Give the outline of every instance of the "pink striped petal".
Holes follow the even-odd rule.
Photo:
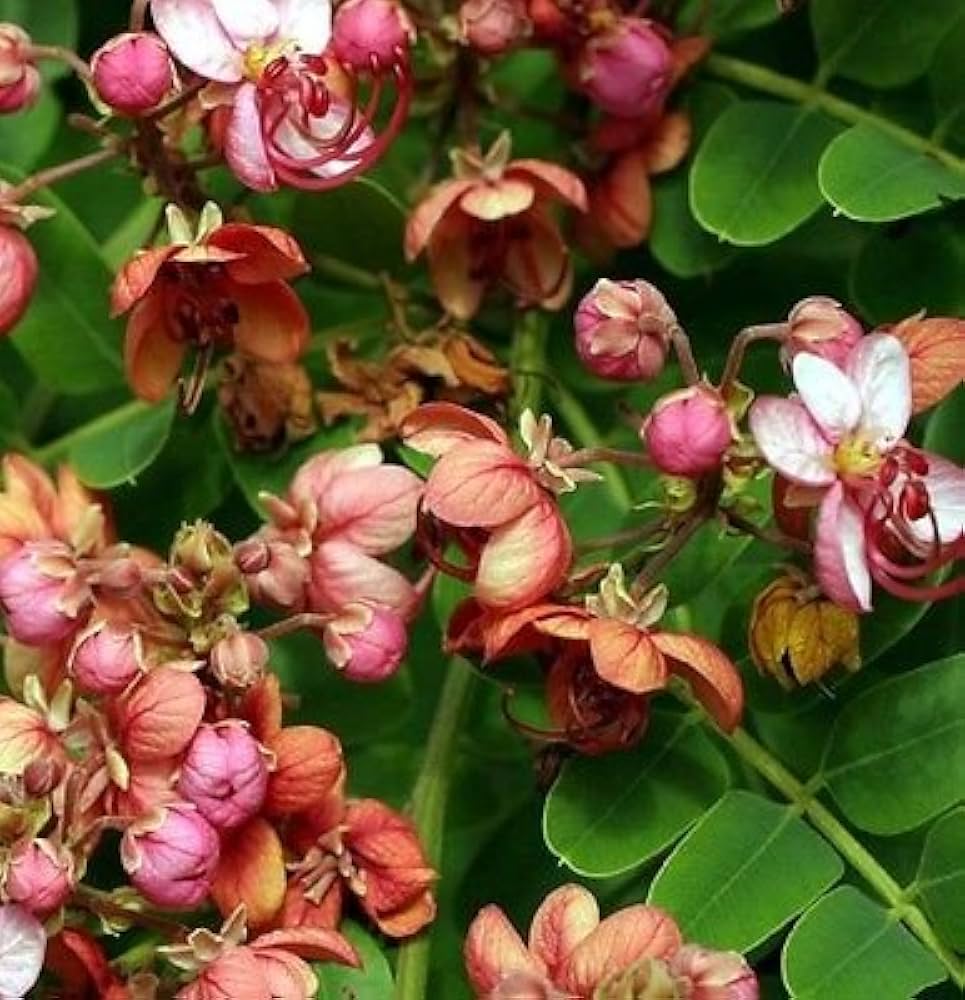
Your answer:
[[[305,591],[309,610],[319,613],[336,613],[350,603],[365,601],[395,610],[404,618],[408,619],[418,606],[418,595],[412,584],[396,569],[362,552],[354,546],[341,541],[329,541],[318,545],[310,560],[310,579]]]
[[[541,904],[533,918],[529,935],[529,951],[545,965],[551,978],[556,978],[564,963],[575,947],[596,928],[600,921],[599,909],[596,900],[588,890],[578,885],[564,885],[548,895]]]
[[[829,598],[846,609],[858,612],[871,611],[871,580],[867,556],[863,514],[859,507],[846,494],[842,484],[837,483],[826,494],[820,506],[817,520],[814,555],[815,576]]]
[[[528,951],[520,936],[500,908],[490,905],[485,907],[476,915],[469,928],[464,947],[464,955],[468,978],[479,996],[485,996],[495,989],[503,980],[515,973],[525,973],[535,976],[542,976],[544,971],[537,959]]]
[[[792,482],[807,486],[828,486],[836,480],[831,461],[833,449],[801,402],[766,396],[757,400],[751,409],[749,420],[751,431],[757,445],[770,465]]]

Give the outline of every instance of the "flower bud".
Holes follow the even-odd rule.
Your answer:
[[[48,795],[59,786],[65,775],[67,770],[65,761],[57,757],[43,756],[30,762],[23,771],[23,786],[25,794],[30,798],[41,798]]]
[[[386,679],[396,672],[407,650],[407,632],[402,618],[390,609],[368,603],[353,603],[344,608],[335,619],[324,628],[323,639],[326,652],[333,664],[350,679],[362,683],[375,683]]]
[[[839,366],[843,365],[851,351],[864,334],[860,323],[835,300],[824,296],[813,296],[802,300],[793,307],[788,318],[789,330],[785,344],[785,359],[788,363],[799,353],[805,352],[817,355]]]
[[[695,478],[720,466],[724,456],[734,437],[732,421],[723,399],[715,390],[705,385],[695,385],[672,393],[658,400],[641,430],[641,436],[654,463],[660,471],[671,475]]]
[[[77,637],[68,661],[68,669],[82,691],[94,694],[107,695],[121,693],[144,670],[140,638],[136,630],[127,625],[114,625],[103,621],[95,624]]]
[[[208,894],[219,858],[219,839],[217,833],[197,809],[187,803],[175,803],[135,821],[123,835],[120,851],[122,863],[134,887],[154,905],[175,908],[192,908],[200,904]]]
[[[93,55],[91,65],[94,86],[100,99],[115,111],[131,116],[141,115],[154,109],[171,90],[174,84],[173,66],[166,46],[158,36],[148,32],[122,34],[111,39]]]
[[[645,281],[615,281],[601,279],[579,304],[575,315],[576,349],[585,366],[600,377],[622,381],[631,381],[654,378],[662,372],[672,332],[677,323],[676,316],[659,290]]]
[[[43,918],[52,913],[64,904],[71,893],[75,879],[73,858],[63,846],[57,845],[45,838],[22,841],[13,847],[6,866],[3,883],[3,894],[6,901],[20,904],[37,916]]]
[[[626,15],[589,40],[581,51],[577,68],[578,78],[587,96],[602,110],[617,117],[638,118],[657,111],[663,103],[672,83],[672,58],[669,46],[650,21]]]
[[[19,322],[29,305],[36,286],[38,267],[36,255],[30,242],[20,231],[7,226],[0,226],[0,335],[6,334]]]
[[[41,78],[29,55],[31,39],[23,29],[16,25],[8,23],[0,23],[0,114],[12,113],[27,109],[35,102],[40,92]]]
[[[493,56],[503,54],[521,43],[530,34],[531,26],[524,0],[464,0],[459,9],[459,25],[460,37],[464,43],[482,55]]]
[[[232,829],[239,826],[258,813],[265,798],[268,782],[268,768],[264,751],[245,726],[239,720],[230,720],[213,725],[205,724],[198,729],[183,762],[178,787],[181,796],[196,806],[201,814],[218,830]]]
[[[309,564],[289,542],[278,540],[267,541],[255,536],[239,544],[235,550],[236,562],[243,575],[252,601],[280,610],[295,610],[303,604],[304,590],[309,578]]]
[[[209,662],[212,672],[218,681],[225,686],[245,690],[258,682],[264,674],[268,664],[269,650],[267,643],[256,634],[239,629],[220,640],[213,647],[209,655]]]
[[[397,63],[415,39],[415,29],[403,8],[392,0],[350,0],[339,8],[333,27],[333,47],[336,57],[352,69],[365,72],[387,68]]]
[[[60,642],[79,626],[78,609],[73,601],[70,553],[66,546],[53,542],[29,542],[0,563],[0,608],[5,616],[8,633],[23,644],[38,646]]]
[[[751,656],[758,670],[775,678],[785,689],[819,680],[836,666],[843,666],[852,672],[860,667],[859,629],[857,616],[824,597],[816,585],[812,585],[801,573],[783,575],[766,587],[755,600],[748,628],[748,643]]]

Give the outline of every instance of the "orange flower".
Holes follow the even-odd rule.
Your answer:
[[[496,284],[507,287],[520,303],[558,310],[569,296],[572,274],[569,251],[549,210],[550,201],[562,201],[584,212],[587,198],[581,181],[567,169],[535,159],[510,161],[510,135],[503,132],[484,157],[474,152],[456,151],[453,156],[455,178],[436,185],[414,211],[408,223],[405,239],[405,252],[410,261],[426,250],[435,291],[445,308],[458,319],[468,319],[478,310],[485,291]]]
[[[199,351],[195,372],[182,388],[182,403],[189,412],[197,405],[209,361],[215,349],[232,349],[260,362],[291,364],[304,349],[309,333],[309,320],[302,304],[286,282],[308,271],[308,266],[294,239],[276,228],[239,224],[223,224],[218,207],[209,204],[202,213],[197,232],[193,235],[178,208],[169,206],[168,219],[172,244],[140,252],[126,264],[116,278],[112,291],[112,314],[118,315],[131,311],[125,345],[125,363],[128,379],[136,395],[153,403],[164,398],[178,376],[189,348]]]

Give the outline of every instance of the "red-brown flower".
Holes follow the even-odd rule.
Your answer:
[[[554,201],[561,201],[583,211],[587,208],[584,186],[574,174],[554,164],[532,159],[510,161],[510,139],[505,132],[484,156],[460,150],[453,154],[455,178],[436,185],[416,208],[408,223],[404,247],[411,261],[426,249],[434,287],[442,304],[455,318],[468,319],[476,312],[487,289],[497,285],[505,286],[520,303],[551,309],[561,308],[569,295],[572,273],[569,251],[548,206]]]
[[[194,371],[182,388],[184,408],[191,410],[198,404],[208,363],[216,349],[232,349],[259,361],[281,364],[293,362],[305,347],[309,331],[308,314],[286,281],[305,273],[309,268],[296,242],[287,233],[275,228],[222,222],[220,211],[210,203],[202,214],[197,233],[192,234],[181,212],[173,206],[167,210],[172,244],[140,252],[126,264],[116,278],[112,291],[112,314],[119,315],[130,311],[125,348],[125,364],[128,379],[137,396],[152,402],[162,400],[178,377],[189,348],[199,352]]]

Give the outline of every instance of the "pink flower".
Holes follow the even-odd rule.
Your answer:
[[[0,23],[0,114],[14,113],[27,109],[35,102],[40,93],[41,81],[40,75],[33,62],[29,52],[32,42],[27,33],[17,25],[8,23]]]
[[[399,3],[389,0],[349,0],[338,8],[333,28],[333,50],[339,60],[355,70],[365,72],[371,70],[373,58],[379,66],[389,67],[405,58],[405,53],[416,37],[415,29],[408,15]]]
[[[326,652],[330,660],[349,679],[363,683],[374,683],[387,679],[398,669],[405,655],[408,639],[404,621],[391,609],[368,603],[354,603],[346,606],[324,629],[323,638]]]
[[[440,561],[441,568],[473,580],[476,598],[489,607],[508,610],[530,605],[555,589],[564,580],[571,561],[572,547],[569,532],[553,494],[574,489],[578,481],[597,478],[581,470],[560,467],[571,448],[559,438],[553,438],[548,417],[538,422],[528,410],[522,419],[523,438],[531,453],[525,459],[514,452],[504,431],[494,421],[452,404],[436,403],[422,405],[403,425],[403,436],[409,446],[439,459],[428,477],[422,506],[462,547],[471,563],[465,570]],[[442,559],[441,546],[436,545],[435,560]]]
[[[199,905],[208,895],[219,857],[219,839],[214,829],[194,806],[184,803],[176,803],[157,810],[137,820],[127,828],[121,843],[121,861],[132,883],[149,901],[159,906],[187,909]]]
[[[27,995],[36,983],[42,971],[47,942],[44,927],[31,913],[22,906],[13,904],[0,906],[0,995],[16,1000]]]
[[[280,539],[261,538],[257,535],[237,545],[235,553],[237,563],[244,576],[251,600],[281,610],[294,610],[303,603],[305,586],[309,576],[309,568],[306,560],[291,543]]]
[[[617,117],[641,118],[659,111],[672,85],[673,60],[669,46],[651,21],[626,15],[588,40],[580,54],[577,70],[578,79],[587,96],[602,110]]]
[[[71,894],[75,880],[74,861],[70,854],[64,847],[45,838],[20,841],[14,846],[7,861],[2,886],[4,900],[20,904],[38,917],[45,918],[63,905]]]
[[[918,451],[902,440],[911,414],[911,385],[909,359],[899,339],[881,332],[863,337],[848,355],[843,369],[822,357],[805,352],[794,357],[792,372],[798,395],[789,399],[763,397],[754,404],[750,416],[751,430],[768,463],[795,486],[803,500],[820,501],[816,527],[815,564],[817,578],[830,598],[850,610],[870,611],[872,579],[900,597],[934,599],[954,591],[955,584],[919,589],[908,584],[962,553],[965,530],[965,470],[937,456]],[[916,566],[896,565],[888,555],[896,545],[921,560]]]
[[[575,314],[576,349],[585,366],[600,377],[622,381],[633,381],[657,377],[663,369],[672,332],[677,323],[676,317],[663,295],[652,285],[644,281],[615,281],[600,279],[580,303]]]
[[[30,242],[21,232],[9,226],[0,225],[0,335],[6,334],[19,322],[30,304],[36,285],[38,274],[38,265],[36,255]]]
[[[741,955],[733,952],[716,952],[696,945],[688,944],[681,948],[671,959],[670,968],[676,975],[689,983],[688,1000],[757,1000],[760,991],[756,976]]]
[[[503,54],[524,41],[531,31],[531,24],[528,16],[526,3],[521,0],[464,0],[459,9],[460,36],[464,43],[483,55],[492,56]]]
[[[243,724],[237,720],[229,720],[213,725],[205,724],[198,729],[182,763],[178,791],[183,798],[197,807],[199,812],[218,830],[227,830],[240,826],[259,812],[266,796],[268,784],[268,766],[265,752]]]
[[[283,183],[307,189],[322,189],[346,182],[373,164],[384,152],[406,118],[411,92],[407,63],[400,51],[387,65],[380,62],[381,50],[366,64],[366,73],[373,77],[372,89],[363,107],[353,70],[323,55],[331,35],[331,7],[328,0],[252,0],[243,6],[212,0],[154,0],[152,11],[157,29],[177,58],[196,73],[222,86],[210,87],[205,97],[209,105],[229,108],[224,147],[227,162],[242,182],[257,190],[274,190]],[[385,79],[391,77],[398,96],[388,123],[380,136],[373,131],[372,120],[378,109]],[[382,46],[385,28],[377,31],[373,43]],[[364,35],[355,39],[361,44],[371,39]]]
[[[864,334],[860,323],[835,300],[822,296],[812,296],[802,300],[793,307],[788,318],[788,331],[783,353],[788,363],[801,352],[816,354],[842,368],[852,350]]]
[[[93,54],[91,65],[94,86],[100,99],[115,111],[132,116],[142,115],[156,107],[171,90],[174,84],[173,66],[167,48],[158,36],[148,32],[122,34],[111,39]]]
[[[68,671],[73,676],[81,690],[94,694],[118,694],[140,675],[144,668],[140,637],[136,629],[128,625],[116,625],[100,620],[78,636],[68,659]]]
[[[701,384],[676,391],[657,401],[641,430],[641,436],[654,463],[662,471],[672,475],[696,478],[719,467],[735,436],[733,421],[721,396],[709,386]]]

